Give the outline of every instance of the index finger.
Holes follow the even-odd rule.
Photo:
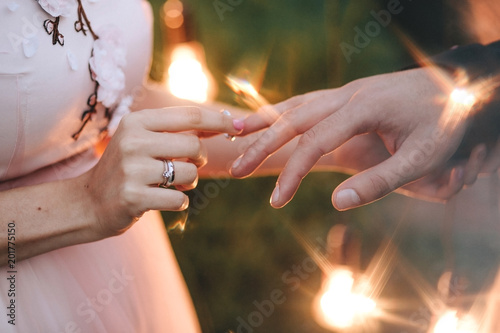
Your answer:
[[[189,107],[172,107],[160,109],[153,109],[143,110],[130,114],[130,118],[135,117],[133,120],[141,122],[145,129],[156,132],[179,132],[193,130],[207,132],[238,134],[240,130],[234,126],[232,117],[208,109],[191,106]]]
[[[293,197],[298,189],[302,180],[311,170],[321,157],[334,150],[354,136],[358,132],[356,131],[357,125],[356,120],[347,116],[345,112],[340,112],[330,116],[307,131],[300,138],[296,148],[290,157],[287,163],[280,174],[274,191],[271,197],[271,205],[275,208],[280,208],[287,204]],[[343,127],[338,125],[343,123]]]
[[[274,105],[264,105],[255,113],[247,117],[244,121],[244,129],[240,135],[246,135],[258,131],[271,125],[285,112],[295,108],[303,104],[311,101],[327,93],[327,90],[320,90],[301,95],[295,96]]]
[[[257,140],[248,147],[244,153],[233,165],[230,172],[235,177],[243,177],[248,175],[259,167],[267,157],[274,153],[284,145],[298,135],[306,132],[314,127],[321,127],[321,122],[331,117],[332,119],[343,118],[340,111],[349,96],[345,94],[338,94],[337,91],[331,90],[329,98],[324,98],[318,97],[314,99],[311,98],[312,94],[307,98],[308,102],[301,104],[295,108],[289,109],[280,116],[278,120],[267,129],[263,133]],[[331,120],[325,122],[330,126]],[[332,129],[321,130],[327,132]],[[339,124],[333,123],[333,125],[337,126]],[[322,96],[325,93],[321,92]]]

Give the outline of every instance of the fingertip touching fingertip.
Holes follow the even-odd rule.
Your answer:
[[[233,126],[236,130],[241,131],[245,128],[245,123],[243,119],[233,119]]]
[[[232,117],[231,113],[229,110],[223,109],[219,112],[226,116],[233,118],[232,120],[232,124],[234,129],[239,132],[240,132],[244,129],[245,125],[244,119],[236,119]]]

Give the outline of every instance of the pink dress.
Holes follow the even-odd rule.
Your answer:
[[[51,0],[0,0],[0,89],[1,93],[0,120],[0,190],[74,177],[85,172],[96,163],[93,147],[108,124],[107,111],[116,115],[129,104],[132,98],[140,98],[141,86],[149,65],[152,41],[151,26],[151,9],[147,2],[138,0],[81,0],[87,22],[77,4],[77,0]],[[200,332],[193,307],[158,212],[149,212],[125,234],[97,242],[63,248],[19,262],[15,266],[15,297],[7,296],[10,286],[8,266],[0,267],[0,332],[184,332]],[[15,325],[9,322],[9,304],[13,298],[15,302]],[[98,46],[86,24],[99,36],[99,40],[109,44]],[[97,85],[99,81],[98,104],[93,99]],[[95,62],[89,65],[95,77],[91,78],[88,62],[92,55]],[[92,117],[86,124],[82,119],[84,115]],[[1,227],[6,228],[7,221],[1,221]]]

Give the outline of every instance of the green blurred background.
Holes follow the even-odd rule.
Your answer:
[[[204,192],[206,206],[198,213],[190,212],[184,233],[171,232],[170,238],[191,293],[204,332],[236,332],[242,320],[247,321],[257,309],[255,304],[270,299],[273,290],[279,290],[286,301],[274,307],[272,314],[264,317],[258,327],[240,328],[240,332],[328,332],[315,323],[311,315],[311,302],[320,285],[321,273],[319,269],[300,277],[300,286],[297,290],[282,276],[304,262],[309,256],[294,234],[299,234],[315,246],[320,246],[332,225],[346,222],[362,240],[362,264],[365,268],[384,238],[392,235],[398,223],[417,215],[419,202],[396,195],[391,195],[373,205],[342,213],[333,209],[330,201],[331,191],[347,176],[333,173],[320,173],[307,176],[293,201],[280,211],[269,208],[268,199],[275,183],[275,176],[242,180],[200,180],[199,191],[191,193],[191,199]],[[410,38],[424,52],[432,54],[469,40],[468,32],[462,30],[456,8],[461,6],[460,1],[454,1],[452,6],[442,1],[421,1],[401,0],[402,11],[363,48],[348,63],[340,48],[340,43],[345,42],[353,45],[357,27],[363,29],[373,18],[369,12],[386,8],[391,1],[359,0],[219,0],[183,0],[191,12],[195,28],[194,35],[205,47],[207,64],[219,87],[218,101],[238,105],[234,93],[224,84],[226,75],[231,74],[261,83],[260,93],[272,103],[312,90],[335,87],[364,76],[398,70],[412,63],[412,58],[400,37],[401,33]],[[434,285],[447,264],[442,235],[435,229],[427,229],[408,224],[398,235],[399,250],[430,284]],[[401,274],[393,273],[383,293],[385,297],[397,297],[406,305],[397,307],[402,317],[412,321],[427,318],[426,310]],[[154,80],[161,80],[164,69],[163,53],[164,39],[161,35],[159,12],[164,1],[150,0],[155,11],[156,29],[154,60],[151,75]],[[384,324],[380,332],[422,332],[412,327]],[[477,281],[475,288],[480,288],[489,273],[480,262],[475,272]],[[498,255],[497,251],[487,249],[480,254],[486,262],[494,262]],[[218,2],[231,7],[220,16],[215,7]],[[176,213],[164,213],[167,224],[179,217]],[[474,271],[472,260],[465,261],[466,271]]]

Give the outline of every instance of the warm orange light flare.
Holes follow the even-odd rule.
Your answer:
[[[452,92],[450,96],[451,101],[457,104],[467,108],[471,108],[476,102],[477,100],[476,95],[464,88],[455,88]]]
[[[440,124],[442,129],[446,131],[454,131],[457,127],[460,124],[468,117],[473,109],[474,105],[478,102],[478,97],[475,91],[472,87],[467,88],[459,87],[461,88],[456,88],[451,91],[448,102],[441,116]]]
[[[434,327],[433,333],[478,333],[478,326],[474,319],[469,315],[459,318],[457,315],[457,311],[449,310],[442,315],[439,319]]]
[[[163,7],[165,24],[172,29],[178,29],[183,25],[184,21],[183,10],[184,8],[182,2],[178,0],[168,0]]]
[[[352,271],[345,269],[335,269],[331,273],[325,286],[323,294],[319,297],[319,311],[321,311],[321,316],[324,322],[329,326],[335,328],[346,328],[354,325],[358,320],[362,320],[367,316],[372,315],[376,308],[376,302],[360,293],[355,293],[353,290],[355,280],[354,280]]]
[[[228,76],[227,78],[227,82],[230,87],[234,92],[239,94],[242,93],[248,95],[249,95],[254,98],[258,98],[259,94],[255,88],[251,83],[246,80],[235,78],[237,77]]]
[[[209,79],[197,55],[195,50],[188,45],[180,44],[174,48],[171,54],[171,62],[168,71],[167,86],[171,93],[178,98],[189,100],[200,103],[206,102],[208,98],[209,88]]]
[[[270,103],[262,96],[259,93],[252,83],[251,84],[248,80],[242,79],[230,75],[226,77],[226,82],[231,89],[240,97],[242,102],[246,105],[246,107],[252,110],[256,110]]]

